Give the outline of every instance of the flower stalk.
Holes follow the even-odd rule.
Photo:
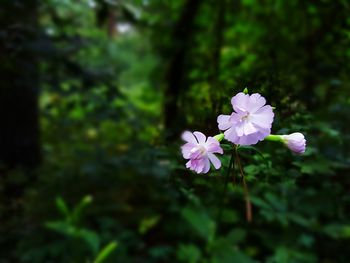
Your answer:
[[[243,185],[244,193],[246,208],[246,219],[248,223],[252,222],[252,207],[250,199],[249,191],[248,186],[246,182],[244,173],[243,169],[238,152],[237,147],[238,146],[235,146],[236,160],[237,164],[239,168],[240,173],[242,180]]]
[[[269,141],[283,142],[282,143],[284,142],[284,138],[283,140],[282,136],[278,135],[275,135],[271,134],[267,136],[264,140]]]

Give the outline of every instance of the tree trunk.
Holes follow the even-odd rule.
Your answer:
[[[0,12],[1,29],[0,30],[0,72],[2,73],[0,89],[0,163],[7,168],[20,167],[27,167],[32,168],[38,165],[40,160],[39,134],[38,111],[38,77],[37,56],[34,48],[37,35],[37,0],[27,0],[23,1],[15,0],[7,0],[2,5]]]
[[[168,138],[171,138],[175,135],[177,135],[180,120],[178,103],[178,99],[181,92],[185,85],[185,81],[186,55],[190,38],[193,32],[194,26],[194,20],[198,11],[201,1],[199,0],[188,0],[184,6],[183,10],[178,22],[175,26],[172,39],[174,43],[168,71],[166,77],[167,85],[164,109],[165,113],[165,126]]]

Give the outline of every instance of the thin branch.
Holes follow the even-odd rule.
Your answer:
[[[246,206],[246,216],[247,222],[252,222],[252,207],[251,203],[250,198],[248,187],[246,182],[244,172],[241,163],[239,155],[237,149],[237,147],[235,147],[236,159],[237,164],[240,170],[240,172],[243,184],[244,189],[244,193]]]

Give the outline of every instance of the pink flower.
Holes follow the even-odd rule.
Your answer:
[[[281,135],[282,138],[286,146],[292,151],[297,154],[301,154],[305,152],[306,148],[306,141],[304,136],[302,133],[296,132],[298,133],[294,133],[287,135]]]
[[[198,173],[207,173],[210,168],[210,162],[214,165],[215,169],[219,169],[221,167],[221,163],[219,159],[213,153],[218,153],[223,154],[223,150],[220,146],[220,144],[215,138],[211,137],[206,138],[206,136],[202,133],[197,131],[193,133],[186,131],[182,135],[182,139],[187,142],[182,147],[182,153],[184,158],[190,160],[186,163],[186,167]]]
[[[224,131],[225,139],[235,144],[244,145],[253,145],[262,140],[270,134],[274,115],[272,107],[270,105],[266,105],[266,99],[257,93],[250,95],[242,93],[239,93],[230,100],[234,111],[231,115],[220,115],[217,119],[219,129]]]

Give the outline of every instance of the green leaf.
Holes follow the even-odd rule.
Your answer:
[[[100,240],[97,234],[94,232],[90,230],[86,229],[79,229],[77,235],[77,237],[83,239],[89,246],[93,253],[94,254],[98,253],[99,248],[100,244]]]
[[[84,240],[94,254],[98,253],[100,242],[98,235],[94,232],[90,230],[81,228],[78,228],[72,225],[67,222],[57,221],[53,221],[55,222],[47,222],[45,225],[46,228],[54,231],[64,235],[70,238],[75,238]]]
[[[68,221],[70,217],[70,212],[68,207],[66,203],[65,202],[62,197],[57,197],[56,200],[56,205],[57,209],[61,212],[63,216],[65,216]]]
[[[231,263],[235,262],[244,263],[252,263],[257,262],[253,260],[247,255],[242,252],[231,247],[223,247],[216,249],[213,253],[214,255],[212,261],[214,263]]]
[[[160,216],[158,215],[156,215],[151,217],[145,218],[141,221],[139,227],[139,231],[141,234],[145,234],[146,233],[158,223],[160,219]]]
[[[60,221],[52,221],[54,222],[49,222],[45,223],[45,227],[48,229],[52,230],[61,234],[71,237],[75,237],[76,235],[77,229],[73,226],[66,222]]]
[[[216,225],[215,223],[209,216],[205,211],[197,208],[185,207],[182,211],[182,215],[186,221],[190,224],[195,231],[197,233],[205,240],[210,243],[214,238],[216,230]]]
[[[246,235],[246,231],[244,229],[240,228],[237,228],[232,230],[227,234],[226,238],[230,243],[231,244],[236,244],[242,242],[244,240],[245,240]]]
[[[239,221],[239,215],[234,209],[233,211],[231,207],[228,209],[223,209],[222,214],[222,222],[227,223],[235,223]]]
[[[324,232],[331,237],[332,237],[335,239],[345,239],[350,238],[350,225],[336,224],[331,224],[324,227]]]
[[[103,248],[98,254],[95,260],[94,259],[94,263],[100,263],[104,262],[109,255],[117,248],[118,244],[117,242],[113,241],[112,241]]]
[[[181,244],[178,249],[177,252],[177,256],[178,260],[182,262],[193,263],[199,262],[199,261],[201,257],[201,253],[200,249],[196,246],[192,244]]]
[[[73,209],[72,218],[73,223],[75,223],[75,224],[79,222],[81,218],[83,212],[86,207],[91,204],[93,200],[91,196],[90,195],[86,195],[88,196],[83,197],[78,205]]]
[[[160,246],[156,246],[149,249],[149,253],[152,257],[153,258],[159,260],[165,259],[169,258],[169,255],[173,254],[173,249],[171,246],[163,245],[158,245]]]

